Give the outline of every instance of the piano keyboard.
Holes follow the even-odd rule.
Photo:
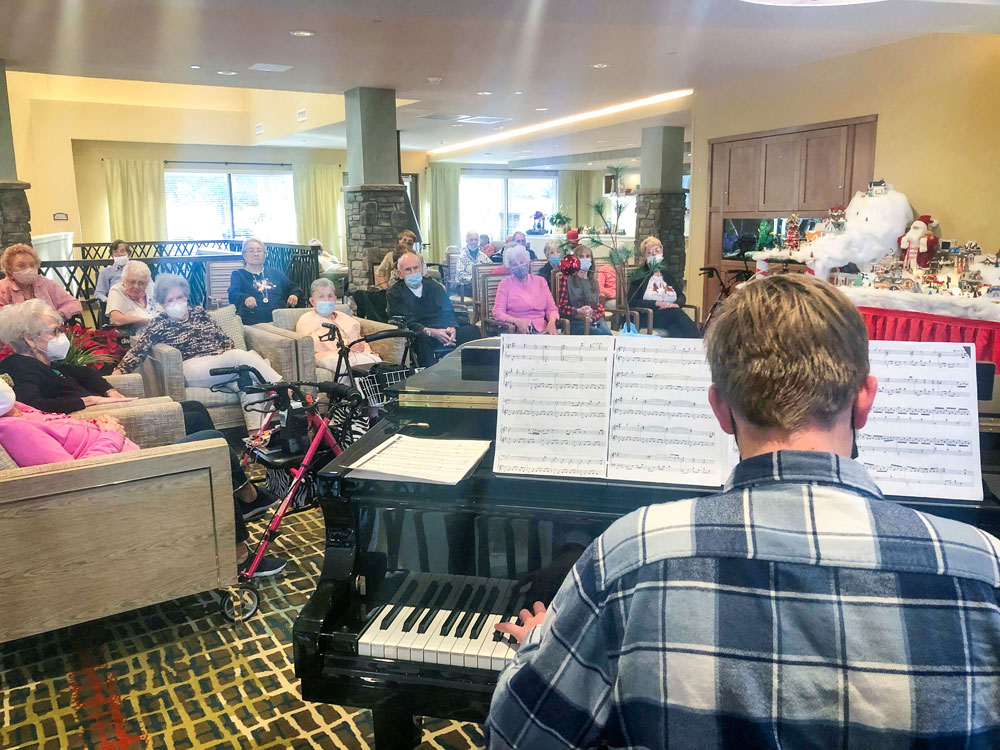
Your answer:
[[[494,624],[503,621],[517,621],[517,613],[526,606],[522,595],[515,590],[514,580],[467,576],[451,576],[412,572],[403,581],[392,600],[381,608],[358,637],[358,655],[451,666],[499,671],[514,658],[516,652],[511,639],[494,630]]]

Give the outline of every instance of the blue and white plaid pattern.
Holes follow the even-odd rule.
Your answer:
[[[1000,749],[1000,541],[971,526],[914,511],[885,500],[860,464],[831,454],[787,451],[750,458],[737,466],[721,495],[645,507],[617,521],[586,550],[555,598],[543,625],[532,630],[514,661],[501,675],[487,724],[490,748],[586,748],[603,743],[612,748],[669,748],[678,750],[842,748],[846,750],[933,748]]]

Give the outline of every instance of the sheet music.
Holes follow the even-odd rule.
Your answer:
[[[420,438],[396,434],[375,449],[350,465],[351,471],[348,475],[352,479],[409,480],[437,484],[455,485],[473,471],[490,446],[490,440],[461,440]]]
[[[612,337],[556,337],[532,335],[504,335],[501,340],[499,393],[494,471],[498,473],[532,474],[602,478],[606,476],[607,441]]]
[[[707,399],[711,376],[702,340],[696,339],[669,339],[638,337],[618,337],[615,344],[608,453],[608,479],[615,479],[709,486],[721,486],[728,475],[726,435],[718,425]]]
[[[974,345],[967,344],[871,341],[870,346],[871,373],[879,380],[878,392],[866,426],[856,434],[860,459],[885,494],[982,501],[977,392]]]

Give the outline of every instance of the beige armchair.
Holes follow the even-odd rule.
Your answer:
[[[208,388],[186,386],[184,379],[181,352],[175,348],[164,344],[156,344],[150,356],[161,393],[178,401],[193,400],[204,404],[218,429],[245,426],[245,420],[238,394],[213,392]],[[236,313],[236,308],[230,305],[208,313],[229,336],[237,349],[255,351],[270,362],[272,367],[280,373],[285,380],[296,380],[304,367],[295,343],[286,336],[260,326],[244,326]]]
[[[178,404],[158,399],[159,403],[123,409],[115,413],[141,451],[19,469],[0,447],[0,561],[4,606],[0,608],[0,641],[7,641],[236,583],[235,534],[228,445],[220,439],[170,446],[161,444],[184,434],[182,409]]]
[[[300,380],[324,382],[335,380],[333,370],[318,366],[315,361],[314,341],[311,337],[295,332],[297,320],[310,308],[275,309],[272,323],[254,326],[286,337],[294,342],[297,349],[296,360],[301,363]],[[371,347],[381,358],[384,363],[400,364],[406,344],[404,338],[392,338],[372,343]],[[362,318],[357,318],[361,327],[361,335],[365,336],[385,330],[396,330],[395,326]],[[351,313],[350,308],[338,306],[338,312]]]

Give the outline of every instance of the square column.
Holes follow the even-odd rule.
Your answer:
[[[642,128],[640,189],[636,201],[637,218],[635,240],[637,248],[648,236],[656,236],[663,244],[664,262],[669,270],[679,279],[683,279],[686,260],[684,221],[686,193],[682,186],[684,147],[684,127],[658,126]]]

